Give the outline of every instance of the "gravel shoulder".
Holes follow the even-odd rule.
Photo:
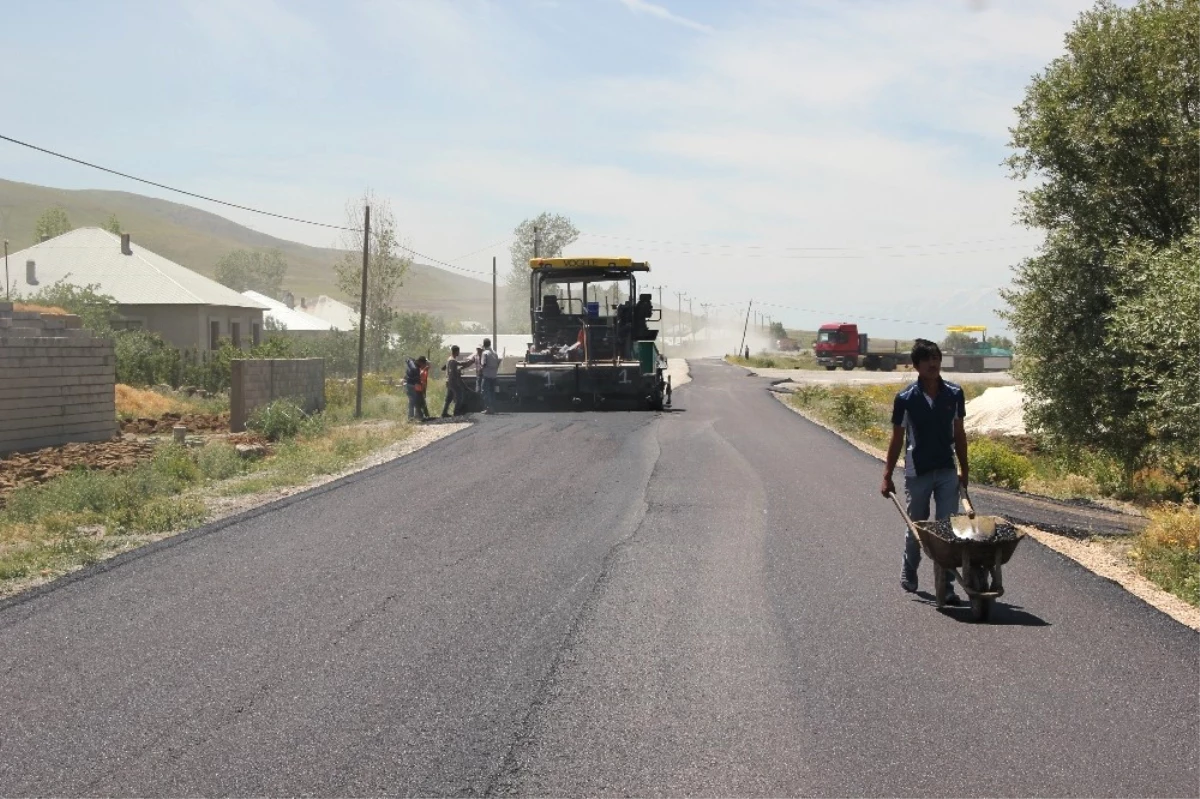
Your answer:
[[[1129,566],[1124,556],[1130,545],[1127,538],[1109,538],[1097,537],[1081,539],[1051,532],[1025,524],[1016,524],[1026,534],[1048,548],[1076,562],[1093,573],[1119,585],[1127,591],[1185,626],[1200,632],[1200,610],[1156,586]],[[838,436],[855,448],[884,462],[887,453],[849,438],[789,403],[785,392],[772,391],[772,395],[788,409],[812,423]]]

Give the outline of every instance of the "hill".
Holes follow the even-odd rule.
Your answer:
[[[250,229],[215,214],[191,206],[126,192],[95,190],[65,190],[0,180],[0,238],[8,238],[10,253],[33,244],[36,218],[48,208],[62,206],[74,227],[104,226],[112,213],[117,216],[124,232],[130,232],[135,242],[201,274],[212,277],[219,259],[236,249],[263,250],[277,248],[283,253],[289,267],[285,284],[297,297],[323,294],[346,299],[336,288],[333,266],[342,256],[342,250],[314,247],[280,239]],[[491,317],[491,284],[426,264],[414,264],[406,279],[397,305],[401,310],[426,312],[451,320],[471,319],[483,321]]]

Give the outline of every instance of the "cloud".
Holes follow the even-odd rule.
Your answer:
[[[714,29],[710,26],[691,19],[676,15],[666,8],[643,0],[619,0],[623,5],[635,14],[652,16],[690,29],[705,33],[713,33]]]

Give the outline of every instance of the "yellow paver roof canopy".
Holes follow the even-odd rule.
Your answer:
[[[625,268],[649,271],[649,264],[645,262],[637,262],[628,257],[594,256],[578,256],[573,257],[539,258],[530,259],[529,263],[530,269],[539,269],[543,268],[554,269]]]
[[[978,325],[958,325],[956,326],[949,326],[945,329],[950,333],[961,333],[982,332],[986,332],[986,327]]]

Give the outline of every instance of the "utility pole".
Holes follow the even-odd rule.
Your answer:
[[[535,226],[534,231],[535,235],[534,237],[533,252],[534,258],[539,258],[540,232],[539,228]]]
[[[750,318],[752,306],[753,306],[753,301],[751,299],[747,312],[743,333],[742,342],[737,353],[738,358],[742,356],[744,351],[746,334]]]
[[[694,328],[695,320],[693,309],[693,298],[689,298],[689,333],[693,343],[695,340],[695,332]]]
[[[492,339],[493,347],[499,348],[498,337],[497,314],[497,261],[496,256],[493,256],[492,293]]]
[[[6,301],[10,299],[9,269],[8,264],[8,250],[9,240],[5,239],[4,244],[5,270],[5,289]]]
[[[365,205],[364,217],[362,271],[360,309],[358,354],[356,388],[355,418],[360,418],[362,414],[362,401],[366,316],[368,285],[368,261],[370,226],[370,212],[369,205]]]
[[[682,298],[686,292],[677,292],[677,318],[677,339],[680,344],[682,341]]]

